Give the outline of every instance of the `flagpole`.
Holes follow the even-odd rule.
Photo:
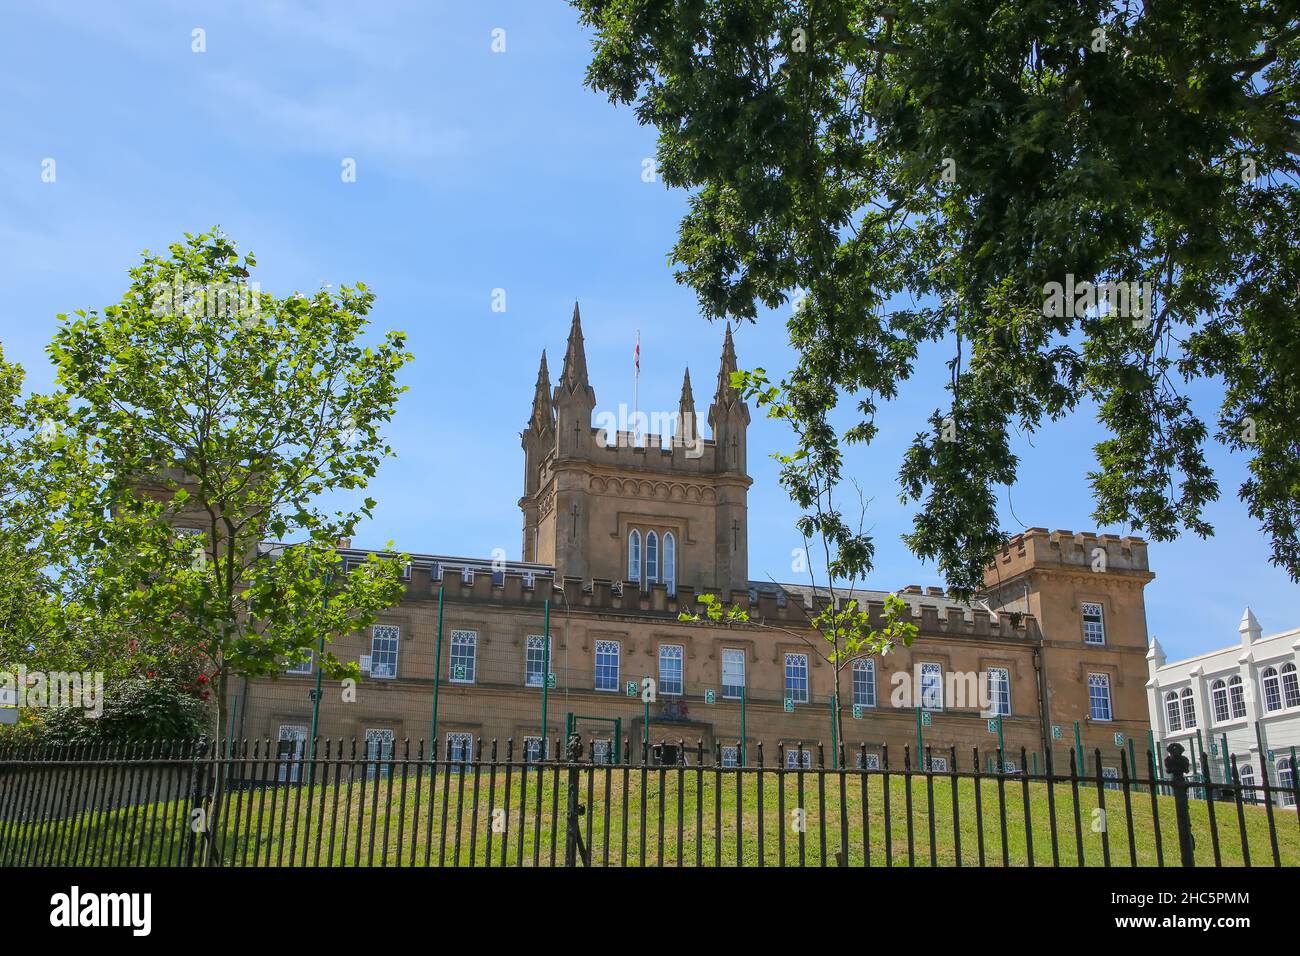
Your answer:
[[[640,447],[639,418],[639,370],[640,334],[638,329],[636,335],[634,384],[634,413],[632,418],[634,439],[634,447]]]

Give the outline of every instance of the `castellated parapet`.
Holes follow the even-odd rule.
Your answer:
[[[712,475],[719,471],[718,446],[713,440],[700,437],[690,442],[680,441],[675,435],[670,442],[662,435],[651,433],[641,435],[639,443],[634,432],[618,430],[612,443],[604,429],[592,428],[589,433],[592,439],[589,449],[582,457],[594,466],[631,471],[649,471],[667,475]]]
[[[1147,542],[1139,537],[1045,529],[1034,527],[1010,538],[998,554],[986,574],[986,586],[994,587],[1030,570],[1055,570],[1077,572],[1128,574],[1149,579],[1153,578],[1148,565]]]
[[[701,612],[695,589],[683,586],[671,594],[662,582],[644,589],[634,584],[566,577],[558,581],[545,573],[508,571],[494,575],[480,571],[467,578],[451,562],[422,567],[416,561],[405,600],[436,599],[438,585],[443,587],[445,600],[462,602],[539,608],[549,597],[553,611],[573,610],[643,617],[658,617],[675,622],[679,614]],[[983,608],[917,601],[906,602],[911,618],[923,635],[1032,641],[1040,636],[1034,615],[1007,612],[992,613]],[[717,596],[728,603],[745,609],[754,624],[771,624],[795,630],[807,630],[810,619],[829,604],[825,596],[809,601],[799,592],[754,591],[745,590]],[[884,624],[884,600],[859,591],[854,597],[868,612],[872,626]]]

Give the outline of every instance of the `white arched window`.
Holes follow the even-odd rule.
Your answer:
[[[655,532],[651,531],[646,534],[646,584],[653,584],[658,581],[659,565],[659,556],[658,537]]]
[[[641,537],[639,531],[634,529],[629,532],[628,543],[628,573],[630,581],[639,582],[641,578]]]
[[[1232,718],[1238,718],[1245,717],[1246,711],[1244,692],[1244,684],[1242,678],[1238,675],[1232,677],[1229,681],[1229,696]]]
[[[1240,765],[1238,772],[1241,789],[1241,798],[1243,802],[1250,803],[1256,802],[1256,792],[1252,789],[1255,785],[1255,781],[1253,767],[1249,764]]]
[[[1279,789],[1279,799],[1282,806],[1295,806],[1294,775],[1290,757],[1277,760],[1276,765]]]
[[[1296,666],[1290,662],[1281,667],[1281,675],[1284,706],[1289,707],[1300,706],[1300,678],[1298,678]]]
[[[1221,723],[1230,719],[1230,715],[1227,686],[1223,679],[1216,679],[1211,686],[1212,709],[1216,723]]]
[[[1174,732],[1182,729],[1181,718],[1178,696],[1176,692],[1171,691],[1165,696],[1166,714],[1169,732]]]
[[[1280,683],[1277,671],[1270,666],[1262,673],[1262,682],[1264,695],[1265,709],[1270,712],[1281,709],[1282,701]]]
[[[1185,729],[1191,729],[1197,726],[1194,702],[1194,695],[1191,688],[1185,688],[1181,693],[1181,699],[1183,719],[1183,724]]]
[[[663,540],[663,579],[667,587],[668,594],[675,594],[676,575],[675,566],[675,536],[670,532],[665,532]]]

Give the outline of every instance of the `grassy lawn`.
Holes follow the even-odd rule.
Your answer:
[[[858,773],[807,775],[785,775],[784,792],[775,773],[762,774],[761,798],[757,774],[650,768],[599,768],[581,773],[582,827],[594,865],[759,865],[831,865],[846,844],[848,865],[957,865],[990,865],[1053,865],[1051,798],[1054,802],[1058,864],[1102,866],[1108,849],[1111,866],[1153,866],[1179,863],[1173,798],[1135,790],[1127,804],[1120,790],[1105,790],[1103,812],[1095,784],[1079,786],[1077,802],[1070,783],[1053,786],[1014,778],[980,780],[956,781],[957,829],[951,779],[915,777],[909,782],[891,774],[887,808],[882,775],[868,775],[865,785]],[[565,772],[550,768],[509,775],[502,769],[450,773],[440,770],[434,783],[411,767],[406,778],[360,779],[229,793],[217,813],[216,840],[226,865],[547,865],[564,856]],[[187,805],[165,801],[105,812],[86,812],[58,821],[23,825],[0,822],[0,859],[11,852],[10,862],[61,862],[80,866],[183,863],[190,830]],[[1213,804],[1222,865],[1243,865],[1243,827],[1252,865],[1272,865],[1273,856],[1265,807]],[[1300,818],[1294,808],[1273,808],[1281,864],[1300,864]],[[1208,804],[1194,799],[1190,805],[1197,865],[1215,864]]]

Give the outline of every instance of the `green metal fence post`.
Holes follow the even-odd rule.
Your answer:
[[[740,700],[741,710],[741,736],[739,757],[741,767],[746,766],[746,743],[747,739],[746,716],[746,705],[747,689],[742,683]]]
[[[437,734],[439,691],[441,679],[441,665],[443,642],[443,617],[444,595],[445,586],[440,584],[438,595],[438,618],[436,638],[435,667],[432,706],[430,752],[431,758],[437,751],[438,738]]]
[[[549,689],[551,675],[549,617],[550,598],[544,600],[543,668],[542,681],[541,744],[539,759],[545,759],[548,746],[548,732],[547,728]]]
[[[831,729],[833,769],[838,769],[838,731],[837,727],[838,709],[838,691],[832,695],[831,702]]]

